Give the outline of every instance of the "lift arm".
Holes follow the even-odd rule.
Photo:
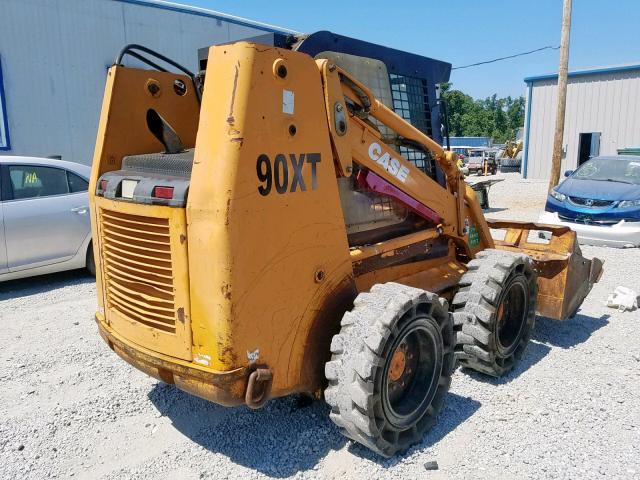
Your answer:
[[[452,152],[446,151],[436,142],[381,103],[369,89],[345,71],[326,60],[316,60],[323,80],[326,107],[338,175],[350,176],[354,170],[352,164],[354,160],[368,171],[362,180],[369,189],[398,199],[421,216],[438,224],[437,231],[453,239],[466,255],[472,258],[480,249],[495,248],[523,253],[531,257],[538,273],[538,313],[556,319],[565,319],[573,315],[601,274],[603,264],[599,259],[587,260],[582,255],[574,232],[565,228],[514,221],[487,222],[474,192],[465,182]],[[384,141],[383,136],[368,118],[374,118],[403,138],[429,151],[447,177],[445,188],[426,175]],[[551,232],[551,242],[547,244],[530,243],[527,239],[532,229]],[[507,230],[506,239],[495,243],[491,236],[489,228]],[[475,225],[480,241],[472,246],[469,240],[469,225]]]
[[[325,60],[317,60],[325,88],[325,99],[331,135],[339,173],[348,177],[353,170],[352,163],[354,159],[375,175],[367,179],[369,188],[396,197],[419,214],[441,225],[444,233],[450,236],[472,256],[480,249],[493,248],[494,244],[475,193],[464,181],[462,173],[457,166],[453,152],[446,151],[437,143],[380,102],[370,90],[347,72]],[[446,176],[446,189],[418,169],[384,141],[380,132],[365,119],[369,116],[374,118],[406,140],[416,144],[432,155]],[[469,223],[476,226],[480,239],[479,244],[471,247],[466,239]],[[347,109],[345,101],[352,107]]]

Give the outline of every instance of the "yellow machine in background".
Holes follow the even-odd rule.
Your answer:
[[[311,36],[288,48],[244,42],[211,47],[202,76],[123,67],[120,60],[109,70],[93,166],[90,194],[98,295],[97,323],[102,337],[117,354],[146,373],[190,393],[224,405],[261,406],[267,399],[295,393],[323,394],[331,409],[331,418],[347,436],[388,457],[416,442],[436,422],[456,363],[496,376],[509,371],[521,356],[533,327],[535,312],[561,320],[575,312],[599,275],[601,262],[582,258],[574,233],[568,229],[516,222],[488,222],[456,165],[455,157],[393,110],[389,77],[399,93],[410,91],[408,81],[386,71],[389,66],[372,54],[366,57],[327,48],[312,56],[300,46],[315,39]],[[531,229],[552,232],[549,244],[528,243]],[[379,79],[377,94],[352,74],[354,70]],[[430,171],[408,159],[417,151],[432,162]],[[507,231],[503,241],[492,240],[490,227]]]
[[[505,144],[503,149],[497,152],[496,159],[499,161],[502,172],[508,169],[518,169],[521,167],[523,150],[523,140],[508,140]]]
[[[521,140],[516,141],[512,140],[508,140],[505,145],[503,154],[500,158],[508,158],[513,159],[517,157],[518,153],[522,151],[523,145],[523,141]]]

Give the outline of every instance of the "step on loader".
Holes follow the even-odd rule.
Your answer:
[[[448,80],[450,64],[325,32],[294,38],[275,34],[262,39],[214,46],[202,53],[198,75],[142,45],[127,45],[109,70],[93,162],[90,196],[98,297],[97,325],[108,346],[133,366],[184,391],[226,406],[261,407],[269,399],[302,392],[324,398],[331,408],[330,417],[346,436],[388,457],[420,441],[441,412],[456,364],[494,376],[506,375],[522,357],[538,314],[561,320],[573,315],[601,273],[601,261],[583,259],[574,232],[566,228],[512,221],[487,221],[472,189],[464,183],[453,153],[444,149],[436,84]],[[551,233],[546,244],[528,240],[538,230]],[[131,55],[151,68],[130,68],[123,64]],[[493,240],[491,230],[504,232],[503,240]]]

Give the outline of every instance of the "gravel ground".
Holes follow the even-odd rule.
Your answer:
[[[538,317],[534,337],[519,367],[504,379],[496,380],[457,371],[437,427],[403,456],[388,460],[377,459],[365,449],[345,440],[329,421],[327,408],[321,401],[305,407],[294,398],[276,399],[257,412],[244,408],[227,409],[190,396],[145,376],[116,357],[100,339],[92,317],[95,306],[95,287],[90,277],[74,272],[0,284],[0,478],[86,478],[289,478],[640,478],[640,311],[621,313],[605,307],[602,303],[618,284],[640,291],[640,251],[584,247],[584,254],[605,259],[605,273],[574,319],[561,323]],[[492,187],[492,217],[535,220],[545,198],[546,184],[520,180],[518,174],[505,174],[506,181]],[[425,463],[436,460],[440,469],[426,472]]]

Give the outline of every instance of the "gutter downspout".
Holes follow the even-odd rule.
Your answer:
[[[0,122],[2,122],[1,127],[4,133],[4,146],[0,145],[0,151],[10,151],[12,147],[11,146],[8,117],[8,108],[5,95],[4,88],[4,81],[2,69],[2,59],[0,55],[0,108],[2,115],[0,115]]]
[[[533,82],[527,82],[527,106],[525,120],[525,130],[524,137],[522,174],[525,179],[527,178],[528,170],[528,158],[529,142],[531,119],[531,109],[533,89]]]

